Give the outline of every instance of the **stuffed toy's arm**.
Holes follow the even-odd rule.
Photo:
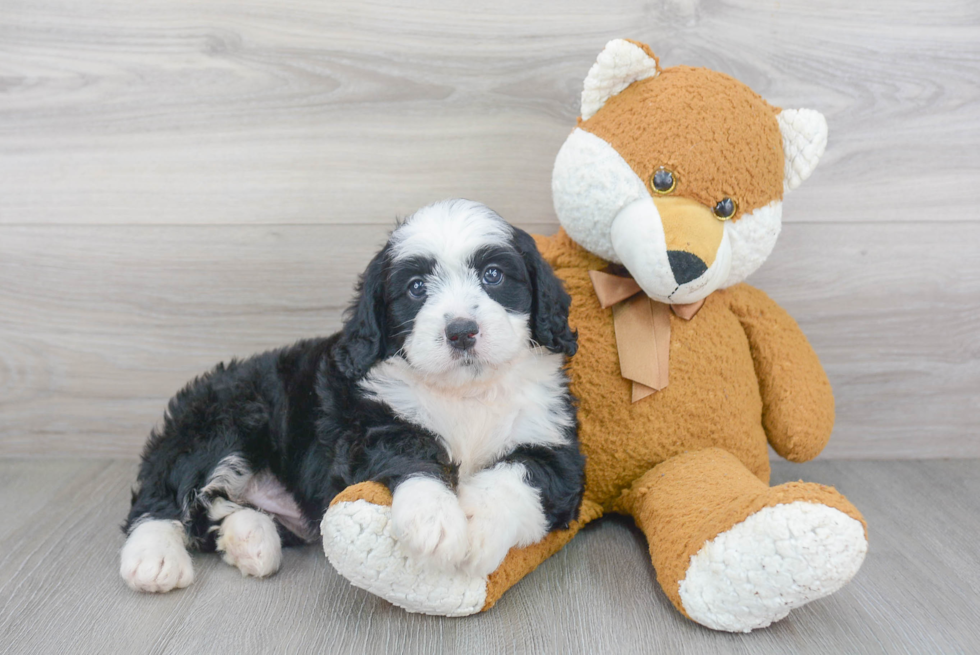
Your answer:
[[[817,456],[827,443],[833,428],[835,413],[832,389],[818,358],[794,319],[763,292],[743,283],[727,290],[731,310],[739,319],[748,339],[760,388],[763,405],[762,421],[769,442],[779,455],[793,462],[807,461]]]

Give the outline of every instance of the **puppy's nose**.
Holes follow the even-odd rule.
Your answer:
[[[474,320],[460,318],[456,318],[449,322],[446,328],[445,333],[450,345],[454,348],[463,351],[469,350],[474,346],[479,330],[479,326]]]
[[[707,269],[707,267],[702,259],[691,253],[678,250],[670,250],[667,253],[670,266],[676,282],[681,285],[696,279],[702,275]]]

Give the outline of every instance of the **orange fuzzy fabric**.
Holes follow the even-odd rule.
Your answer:
[[[651,556],[659,582],[676,607],[686,614],[679,592],[679,582],[685,578],[691,559],[705,544],[740,521],[763,508],[800,501],[825,505],[836,509],[867,526],[860,512],[832,487],[812,483],[794,482],[771,488],[749,473],[735,457],[721,449],[707,449],[681,455],[659,465],[638,480],[623,498],[620,509],[633,515],[648,539]]]
[[[831,387],[812,349],[793,319],[760,291],[743,284],[711,294],[689,322],[671,315],[670,382],[666,388],[635,404],[631,402],[630,382],[621,377],[611,309],[601,309],[587,271],[604,269],[607,263],[582,249],[562,230],[552,237],[536,237],[537,246],[573,297],[569,323],[579,333],[579,351],[570,363],[571,390],[579,400],[580,442],[587,457],[586,498],[609,511],[624,491],[654,466],[684,452],[714,447],[728,451],[763,482],[769,482],[768,441],[800,462],[817,454],[829,438],[834,414]]]
[[[674,173],[677,186],[671,194],[695,200],[710,208],[727,196],[737,202],[735,218],[782,198],[784,170],[782,139],[774,114],[779,111],[743,84],[724,74],[706,69],[678,66],[663,70],[659,75],[639,81],[607,100],[601,111],[579,125],[581,129],[593,133],[611,145],[646,184],[658,168],[663,167]]]
[[[551,532],[542,541],[523,548],[512,548],[502,564],[489,577],[487,583],[487,596],[482,611],[491,608],[503,594],[507,590],[532,571],[550,556],[557,552],[573,538],[584,525],[601,516],[603,510],[595,504],[585,500],[580,509],[579,519],[571,524],[568,529]]]
[[[336,496],[330,503],[330,507],[342,502],[353,502],[357,500],[365,500],[371,503],[382,506],[391,506],[392,502],[392,497],[391,493],[387,487],[380,483],[368,481],[349,486]]]

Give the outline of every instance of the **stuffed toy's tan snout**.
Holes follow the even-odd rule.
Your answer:
[[[619,259],[647,295],[661,302],[683,304],[700,300],[719,287],[727,278],[730,270],[731,250],[725,235],[724,224],[716,218],[710,209],[697,201],[681,197],[647,197],[630,203],[617,214],[611,225],[611,241]]]
[[[578,244],[610,263],[622,264],[649,298],[672,305],[697,303],[715,291],[738,284],[765,262],[780,232],[783,195],[810,176],[826,146],[827,126],[823,115],[813,110],[776,108],[732,77],[707,69],[682,66],[663,69],[647,46],[617,39],[601,53],[585,81],[579,122],[556,157],[552,185],[556,213],[563,228]]]

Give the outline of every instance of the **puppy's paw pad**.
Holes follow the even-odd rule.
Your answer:
[[[277,572],[281,563],[281,541],[274,521],[267,515],[252,509],[243,509],[229,515],[222,521],[216,543],[217,550],[223,553],[224,561],[238,568],[242,574],[262,578]]]
[[[176,588],[186,587],[193,582],[194,576],[191,558],[184,545],[183,528],[176,521],[152,520],[138,524],[132,531],[121,552],[120,573],[126,584],[136,591],[154,593],[164,593]]]

